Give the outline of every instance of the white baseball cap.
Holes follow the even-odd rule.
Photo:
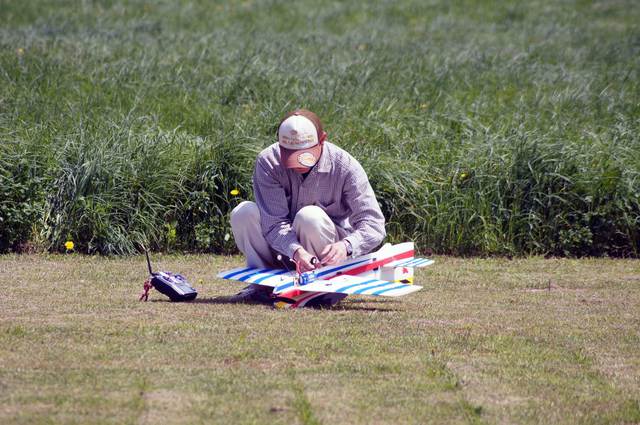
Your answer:
[[[278,139],[280,147],[282,163],[286,168],[313,167],[319,159],[321,152],[321,147],[318,137],[318,130],[312,121],[304,116],[295,114],[283,120],[278,129]]]

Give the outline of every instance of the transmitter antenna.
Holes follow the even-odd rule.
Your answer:
[[[148,251],[144,245],[142,244],[140,244],[145,253],[148,270],[150,275],[154,275],[153,274],[152,268],[149,256]]]

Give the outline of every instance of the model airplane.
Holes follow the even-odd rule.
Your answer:
[[[350,259],[338,265],[327,266],[303,273],[286,269],[275,269],[244,267],[223,272],[218,274],[220,278],[272,287],[274,296],[274,306],[278,308],[294,308],[315,305],[321,298],[332,297],[340,299],[352,294],[397,297],[421,290],[421,286],[413,285],[414,268],[427,266],[433,264],[434,260],[414,257],[414,246],[412,242],[394,245],[386,244],[378,251],[356,258]]]

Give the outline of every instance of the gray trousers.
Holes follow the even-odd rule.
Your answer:
[[[263,235],[260,223],[260,211],[256,204],[250,201],[242,201],[231,213],[231,227],[238,249],[246,256],[247,267],[268,268],[283,268],[282,263],[276,259],[278,253],[271,248]],[[323,210],[316,206],[308,206],[299,210],[294,219],[292,226],[298,237],[300,244],[311,254],[319,258],[320,254],[326,245],[339,241],[347,235],[346,231],[335,224]]]

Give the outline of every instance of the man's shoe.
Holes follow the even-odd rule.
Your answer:
[[[272,288],[259,285],[251,284],[235,295],[230,297],[228,301],[231,303],[262,304],[272,305],[274,298],[272,295]]]

